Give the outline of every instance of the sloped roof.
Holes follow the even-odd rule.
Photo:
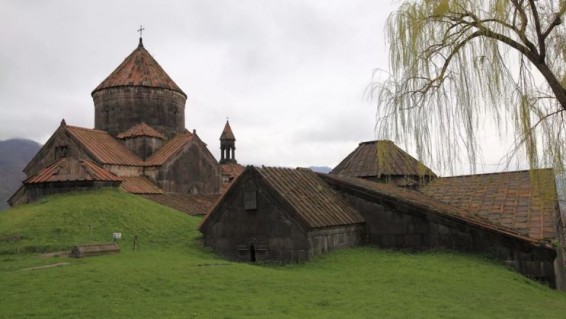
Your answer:
[[[67,130],[85,149],[93,157],[101,164],[109,164],[135,166],[143,166],[143,160],[129,150],[105,131],[103,131],[72,126],[65,126]]]
[[[174,138],[170,140],[164,145],[149,157],[146,162],[145,162],[147,166],[157,166],[162,165],[173,156],[179,152],[194,136],[191,132],[186,131],[183,133],[177,134]]]
[[[361,177],[403,176],[425,176],[436,177],[435,173],[429,168],[419,161],[395,145],[392,141],[384,140],[363,142],[334,168],[330,174],[342,176]]]
[[[101,181],[120,182],[121,179],[107,170],[86,159],[79,160],[68,157],[63,157],[41,170],[35,175],[25,180],[23,184],[32,184],[58,182],[79,181]]]
[[[233,133],[228,120],[227,121],[223,130],[220,137],[220,140],[235,140],[235,137]]]
[[[201,194],[189,195],[169,193],[163,194],[139,194],[143,197],[168,207],[172,208],[190,215],[206,215],[220,196],[219,194]]]
[[[424,187],[421,191],[434,199],[462,208],[475,213],[480,216],[500,225],[515,229],[524,235],[537,239],[555,239],[555,218],[558,213],[557,198],[554,173],[550,168],[531,171],[521,171],[439,178]]]
[[[162,194],[163,192],[159,187],[152,182],[146,177],[142,176],[136,176],[134,177],[122,177],[123,181],[120,187],[125,191],[130,193],[139,194]]]
[[[139,46],[100,84],[96,87],[92,94],[101,90],[114,87],[135,86],[139,86],[166,89],[178,92],[186,97],[186,95],[167,74],[144,47],[140,38]]]
[[[326,174],[318,174],[323,180],[331,184],[348,187],[365,196],[375,197],[389,200],[395,203],[408,205],[420,209],[425,212],[456,219],[474,226],[504,234],[535,244],[546,244],[539,238],[533,238],[521,233],[515,229],[497,224],[487,219],[467,210],[437,200],[418,191],[395,186],[390,184],[378,183],[369,181],[359,178],[334,176]]]
[[[224,182],[224,178],[222,181],[221,188],[221,193],[223,193],[232,185],[236,178],[242,174],[245,169],[245,167],[239,164],[235,163],[223,163],[225,164],[220,164],[221,171],[221,175],[223,176],[227,176],[231,179],[230,180],[229,182]]]
[[[250,166],[245,170],[256,171],[264,182],[268,185],[287,203],[291,206],[295,213],[308,229],[356,224],[365,222],[363,217],[340,197],[323,181],[312,170],[306,169],[270,168],[272,167],[255,168]]]
[[[166,137],[161,133],[148,125],[144,121],[133,126],[128,130],[117,135],[117,138],[123,139],[127,138],[136,137],[153,137],[163,139]]]

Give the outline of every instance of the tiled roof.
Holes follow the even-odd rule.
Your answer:
[[[143,161],[105,131],[84,128],[71,126],[66,126],[67,131],[82,145],[83,148],[101,164],[109,164],[135,166],[143,166]]]
[[[206,194],[188,195],[168,193],[166,194],[143,194],[142,197],[149,199],[160,204],[180,211],[190,215],[206,215],[220,196],[219,194]]]
[[[220,137],[220,140],[235,140],[235,137],[232,131],[230,126],[229,121],[227,121]]]
[[[157,62],[143,46],[140,38],[140,42],[137,48],[91,93],[93,94],[97,91],[113,87],[134,86],[138,86],[167,89],[172,90],[182,94],[186,97],[186,95],[174,82],[166,73]]]
[[[118,177],[105,169],[86,159],[80,160],[68,157],[63,157],[47,167],[41,170],[35,175],[25,180],[23,184],[31,184],[57,182],[78,181],[101,181],[120,182],[121,178]]]
[[[256,168],[249,166],[246,170],[257,171],[263,181],[273,189],[276,193],[279,196],[292,207],[299,219],[310,229],[337,226],[356,224],[364,222],[364,218],[338,195],[312,171],[308,169],[268,168],[270,167]]]
[[[489,220],[462,208],[439,201],[418,191],[395,186],[390,184],[378,183],[358,178],[333,176],[326,174],[318,174],[322,179],[331,184],[348,187],[365,196],[387,199],[399,204],[409,205],[423,211],[450,218],[454,218],[471,225],[505,234],[528,242],[537,244],[541,243],[539,238],[531,238],[526,235],[519,232],[515,229],[496,224]]]
[[[422,192],[437,200],[468,210],[495,223],[515,229],[524,235],[537,239],[555,239],[554,223],[558,208],[554,173],[550,168],[531,171],[522,171],[475,175],[440,178],[434,181],[423,188]]]
[[[146,164],[148,166],[157,166],[162,165],[174,155],[182,149],[184,145],[192,139],[194,135],[187,131],[179,134],[170,140],[147,159]]]
[[[143,122],[140,123],[133,126],[125,132],[123,132],[117,135],[117,138],[123,139],[127,138],[144,136],[147,137],[153,137],[163,139],[166,137],[161,133]]]
[[[242,174],[245,169],[245,167],[239,164],[235,163],[223,163],[225,164],[220,164],[222,179],[221,189],[221,193],[223,193],[232,185],[236,178]],[[229,181],[225,182],[224,177],[228,177]]]
[[[378,141],[361,142],[358,147],[343,160],[332,170],[331,174],[340,176],[361,177],[403,176],[427,176],[434,177],[436,176],[432,170],[398,147],[392,141],[384,140]]]
[[[134,166],[158,166],[162,165],[181,150],[195,135],[187,131],[179,134],[170,140],[148,158],[145,162],[108,133],[104,131],[71,126],[65,126],[69,133],[81,144],[83,148],[101,164],[108,164]]]
[[[136,176],[134,177],[122,177],[123,181],[120,187],[125,191],[130,193],[139,194],[162,194],[163,192],[159,187],[152,182],[146,177],[142,176]]]

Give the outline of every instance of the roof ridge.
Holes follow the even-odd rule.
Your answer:
[[[130,137],[144,136],[160,138],[165,140],[165,136],[160,132],[146,123],[142,121],[142,122],[135,124],[125,131],[118,134],[116,138],[122,139]]]
[[[485,173],[474,174],[458,175],[451,176],[439,177],[439,179],[458,178],[471,177],[478,176],[499,175],[518,173],[522,173],[534,171],[554,171],[554,169],[550,167],[546,167],[548,168],[541,168],[529,169],[510,171],[495,172]]]
[[[97,132],[108,134],[110,134],[107,131],[101,130],[94,128],[87,128],[78,126],[70,125],[65,125],[65,127],[74,129],[78,129],[83,130]]]
[[[145,166],[157,166],[161,165],[174,155],[178,153],[182,148],[185,145],[195,137],[199,137],[195,134],[193,134],[186,130],[183,133],[179,133],[169,140],[160,148],[151,155],[144,163]]]

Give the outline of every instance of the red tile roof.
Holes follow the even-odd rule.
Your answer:
[[[456,219],[471,225],[505,234],[535,244],[545,244],[545,242],[541,242],[540,238],[533,238],[521,233],[515,229],[494,223],[490,220],[479,215],[462,208],[439,201],[418,191],[395,186],[390,184],[380,183],[370,181],[359,178],[346,177],[342,177],[325,174],[318,174],[325,182],[343,187],[348,187],[367,196],[390,200],[396,203],[408,205],[419,209],[425,212]]]
[[[555,239],[555,218],[558,213],[558,207],[554,173],[550,168],[532,171],[522,171],[463,176],[440,178],[434,181],[423,188],[422,192],[435,199],[471,211],[484,218],[488,219],[493,223],[515,229],[521,233],[535,239]]]
[[[105,169],[86,159],[80,160],[68,157],[64,157],[56,161],[47,167],[39,171],[36,175],[32,176],[24,181],[24,184],[31,184],[57,182],[78,181],[99,181],[120,182],[121,178],[118,177]]]
[[[229,121],[227,121],[223,130],[220,137],[220,140],[235,140],[235,137],[233,133],[229,124]]]
[[[235,163],[223,163],[225,164],[220,164],[222,179],[221,189],[221,193],[224,193],[234,182],[236,178],[242,174],[245,169],[245,167],[239,164]],[[229,181],[224,181],[226,177]]]
[[[161,189],[146,177],[142,176],[137,176],[133,177],[122,177],[123,181],[120,187],[125,191],[130,193],[139,194],[162,194],[163,192]]]
[[[290,205],[301,221],[310,229],[364,223],[363,217],[340,197],[322,180],[313,172],[307,169],[268,168],[270,167],[256,168],[249,166],[245,171],[257,172],[261,179],[275,191],[277,195]]]
[[[143,46],[140,38],[139,45],[92,93],[105,89],[115,87],[138,86],[167,89],[180,93],[186,97],[186,95],[165,72],[157,62]]]
[[[331,174],[340,176],[361,177],[370,177],[397,176],[427,176],[434,177],[436,176],[432,170],[398,147],[392,141],[384,140],[379,141],[361,142],[358,147],[343,160],[332,170]]]
[[[181,150],[193,137],[194,135],[187,131],[179,134],[170,140],[164,145],[149,157],[145,163],[148,166],[158,166],[162,165]]]
[[[145,137],[153,137],[163,139],[165,139],[165,136],[161,133],[148,125],[146,123],[142,122],[142,123],[137,124],[132,127],[125,132],[123,132],[117,135],[117,138],[123,139],[127,138],[144,136]]]
[[[87,152],[96,159],[98,163],[105,164],[109,164],[135,166],[143,166],[143,160],[130,151],[123,145],[106,132],[98,130],[71,126],[66,126],[67,131],[82,145]]]
[[[160,204],[180,211],[190,215],[206,215],[220,196],[219,194],[206,194],[188,195],[168,193],[166,194],[143,194],[142,197],[149,199]]]

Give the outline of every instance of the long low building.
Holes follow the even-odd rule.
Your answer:
[[[552,287],[564,288],[563,242],[558,239],[563,236],[553,171],[549,169],[441,178],[405,152],[400,152],[392,142],[381,143],[377,142],[360,143],[363,152],[358,149],[351,154],[330,174],[318,174],[306,169],[270,168],[247,167],[211,210],[200,226],[204,245],[230,259],[244,261],[302,261],[331,250],[368,244],[390,249],[401,249],[418,251],[440,249],[476,253],[498,259],[526,276],[547,283]],[[387,163],[376,161],[377,148],[380,144],[395,152],[396,156],[387,156]],[[382,169],[379,165],[388,165],[388,169]]]

